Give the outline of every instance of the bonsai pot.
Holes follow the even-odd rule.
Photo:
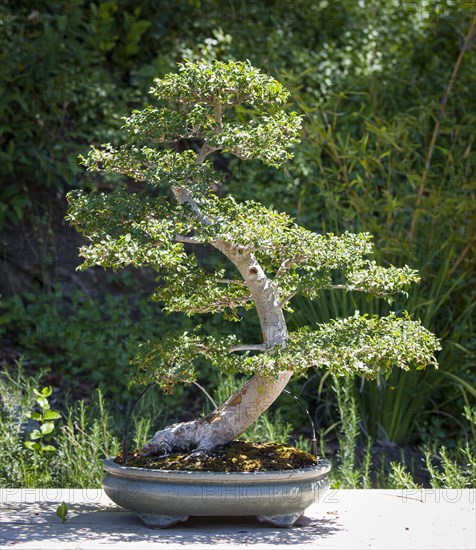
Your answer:
[[[103,488],[110,499],[120,506],[133,512],[149,527],[161,528],[185,521],[191,516],[256,516],[258,520],[280,527],[290,527],[300,518],[311,504],[323,499],[330,485],[328,474],[332,465],[327,461],[322,459],[314,466],[300,469],[258,472],[170,471],[126,466],[115,462],[111,459],[105,459],[104,468],[107,473],[103,481]]]

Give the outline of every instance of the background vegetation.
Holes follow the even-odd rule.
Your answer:
[[[76,159],[91,143],[120,142],[121,117],[146,103],[151,79],[175,70],[175,63],[186,58],[248,59],[290,88],[295,109],[305,114],[302,141],[284,172],[223,156],[214,158],[217,167],[228,172],[227,182],[217,193],[233,193],[238,199],[253,198],[291,213],[300,224],[317,231],[368,231],[374,235],[380,263],[407,264],[421,271],[422,284],[392,307],[408,309],[443,340],[439,371],[397,372],[386,381],[334,380],[319,370],[289,385],[308,407],[320,433],[321,451],[335,461],[334,484],[341,486],[470,486],[475,481],[475,271],[474,214],[476,154],[474,150],[476,55],[470,30],[474,28],[474,3],[467,1],[281,1],[201,0],[17,1],[0,0],[1,67],[0,192],[0,342],[4,373],[1,378],[0,483],[5,486],[95,486],[101,481],[100,458],[117,450],[126,407],[138,391],[126,387],[124,375],[136,343],[191,321],[176,315],[168,317],[146,299],[154,281],[149,271],[109,274],[96,269],[76,274],[78,237],[64,223],[66,190],[76,187],[113,189],[115,179],[84,174]],[[151,393],[141,404],[131,434],[138,446],[153,429],[168,421],[192,417],[206,406],[202,393],[194,386],[159,401]],[[328,293],[318,303],[295,302],[294,326],[361,311],[385,313],[386,303],[361,301],[358,295]],[[305,446],[308,434],[298,405],[284,395],[259,425],[246,435],[251,438],[290,438]],[[51,439],[58,451],[39,453],[22,445],[39,423],[26,414],[39,408],[34,391],[51,384],[50,405],[61,412]],[[221,380],[204,364],[201,384],[219,400],[237,381]],[[238,327],[246,338],[258,325],[252,321]],[[150,425],[139,419],[141,410],[152,418]],[[208,327],[225,321],[204,318]]]

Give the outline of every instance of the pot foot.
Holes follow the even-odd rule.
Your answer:
[[[290,527],[294,525],[302,516],[304,512],[297,512],[293,514],[279,515],[268,515],[270,516],[260,515],[256,518],[261,522],[265,522],[278,527]]]
[[[182,516],[162,515],[156,514],[144,513],[142,514],[137,514],[140,519],[145,523],[145,525],[151,528],[166,528],[176,524],[180,522],[186,522],[190,517],[186,515]]]

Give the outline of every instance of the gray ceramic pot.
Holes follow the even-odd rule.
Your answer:
[[[321,460],[317,466],[295,470],[260,472],[212,472],[155,470],[121,465],[116,463],[111,459],[105,459],[104,468],[107,473],[103,481],[103,487],[107,495],[117,504],[135,513],[150,527],[167,527],[181,521],[185,521],[191,516],[256,516],[259,520],[283,527],[290,527],[301,517],[308,506],[324,497],[330,485],[328,474],[331,467],[329,461]]]

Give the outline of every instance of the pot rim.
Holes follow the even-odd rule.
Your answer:
[[[255,472],[228,472],[206,471],[180,470],[171,470],[151,469],[139,467],[123,465],[114,462],[114,457],[104,459],[103,463],[103,467],[105,471],[113,475],[121,477],[141,479],[169,481],[185,481],[188,483],[195,483],[229,481],[245,481],[251,483],[257,483],[281,481],[284,479],[313,479],[322,477],[330,471],[331,467],[331,463],[325,459],[320,459],[318,464],[310,467],[290,470],[282,470]]]

